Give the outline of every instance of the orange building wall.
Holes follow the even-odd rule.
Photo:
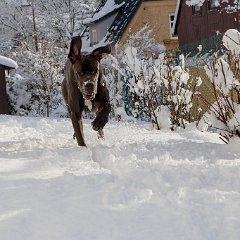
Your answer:
[[[170,35],[169,16],[170,13],[175,13],[176,5],[176,0],[159,0],[157,1],[149,1],[143,2],[133,18],[127,29],[124,33],[120,41],[120,45],[124,44],[128,39],[130,35],[135,33],[139,31],[143,27],[148,24],[153,31],[154,37],[157,42],[163,44],[168,48],[178,48],[178,39],[170,39]]]

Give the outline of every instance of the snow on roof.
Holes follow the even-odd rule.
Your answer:
[[[105,37],[99,42],[100,43],[94,44],[94,46],[90,46],[90,40],[85,36],[83,37],[82,38],[82,52],[85,53],[89,53],[93,51],[95,49],[99,47],[105,46],[106,44],[110,44],[110,42],[106,40],[106,37]]]
[[[240,32],[238,30],[234,29],[230,29],[226,31],[223,37],[223,45],[230,51],[234,54],[239,55],[240,53]]]
[[[122,3],[118,4],[115,3],[115,0],[107,0],[105,4],[105,5],[101,6],[103,7],[99,9],[99,11],[97,10],[93,16],[92,18],[88,18],[84,20],[84,24],[86,24],[97,21],[98,20],[107,15],[115,10],[119,8],[124,4],[125,4],[124,0]]]
[[[6,66],[6,67],[14,69],[18,68],[18,67],[17,63],[13,60],[11,59],[0,55],[0,65]]]

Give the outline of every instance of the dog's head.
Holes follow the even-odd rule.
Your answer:
[[[100,47],[96,49],[91,53],[86,55],[81,54],[81,50],[82,44],[81,38],[78,36],[74,37],[73,37],[71,42],[69,55],[68,56],[72,64],[72,68],[74,73],[75,79],[77,83],[78,87],[82,94],[84,99],[91,100],[95,99],[94,98],[97,93],[97,88],[99,73],[100,65],[100,61],[103,57],[103,54],[110,54],[111,52],[111,45],[107,45],[103,47]]]

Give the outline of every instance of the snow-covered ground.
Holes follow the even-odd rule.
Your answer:
[[[104,142],[99,142],[95,133],[91,129],[89,121],[84,121],[85,136],[88,148],[80,148],[72,138],[72,127],[69,119],[52,119],[0,116],[0,240],[162,240],[240,240],[240,142],[236,141],[226,145],[221,142],[216,133],[202,133],[193,128],[172,132],[151,130],[150,125],[142,123],[119,123],[111,122],[106,126]]]

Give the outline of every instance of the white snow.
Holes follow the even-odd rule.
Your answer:
[[[12,4],[16,6],[29,6],[30,4],[29,5],[28,0],[7,0],[5,1],[9,4]]]
[[[136,75],[134,76],[139,76],[141,73],[141,63],[137,56],[137,49],[131,46],[127,46],[124,50],[125,54],[125,59],[122,59],[129,64],[128,65],[128,66],[131,71]]]
[[[69,119],[50,119],[17,117],[0,115],[0,239],[7,240],[115,240],[215,240],[238,240],[240,235],[240,154],[239,141],[235,140],[226,145],[218,138],[218,134],[212,133],[200,132],[190,125],[187,130],[179,130],[175,132],[152,130],[150,125],[141,123],[111,122],[105,127],[105,141],[99,142],[97,135],[91,128],[90,122],[84,120],[85,136],[88,148],[78,147],[72,136],[73,130]]]
[[[0,65],[2,65],[6,66],[10,68],[16,69],[18,67],[17,63],[13,60],[4,56],[1,56],[0,54]]]
[[[233,84],[236,80],[234,74],[231,69],[228,63],[223,58],[219,58],[213,63],[214,62],[209,62],[208,64],[204,66],[205,71],[209,78],[211,82],[213,82],[218,90],[220,90],[226,96],[227,96],[232,88]]]
[[[171,126],[170,116],[171,117],[170,111],[167,106],[161,105],[163,106],[159,107],[155,110],[155,115],[156,113],[158,123],[161,130],[164,129],[170,130]]]
[[[205,1],[206,0],[186,0],[186,4],[189,6],[196,6],[194,5],[202,6]],[[215,1],[218,2],[218,0]]]
[[[116,5],[115,0],[107,0],[107,1],[100,11],[95,13],[92,18],[88,18],[83,21],[84,24],[86,24],[96,21],[110,13],[119,8],[124,4],[125,4],[124,0],[121,4],[117,4]]]
[[[225,33],[223,37],[223,45],[233,54],[239,55],[240,53],[240,32],[238,30],[234,29],[228,29]]]

